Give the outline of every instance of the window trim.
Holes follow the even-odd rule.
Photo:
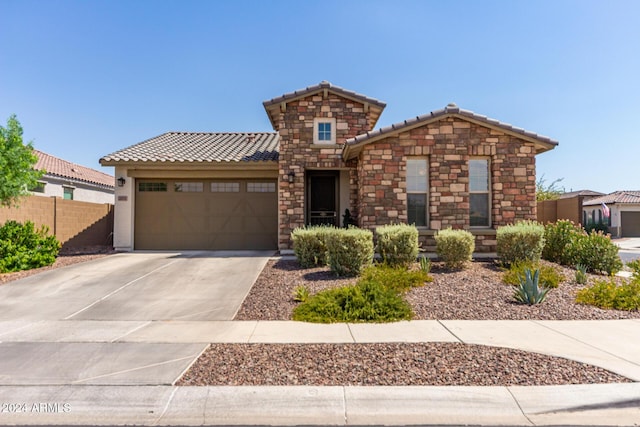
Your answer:
[[[469,203],[469,227],[472,229],[490,229],[492,226],[492,183],[491,162],[491,158],[486,156],[473,156],[469,157],[468,166],[468,171],[469,181],[468,185]],[[487,194],[487,207],[488,225],[471,225],[471,194]],[[471,191],[471,170],[470,165],[472,160],[487,160],[487,191]]]
[[[336,145],[336,119],[328,117],[315,117],[313,125],[313,145]],[[319,140],[319,123],[329,123],[331,126],[331,140]]]
[[[406,195],[407,223],[409,223],[409,194],[414,194],[425,195],[425,225],[415,225],[419,229],[430,229],[430,216],[429,207],[430,209],[429,196],[430,192],[429,161],[428,157],[418,156],[412,156],[405,159],[405,173]],[[410,191],[408,187],[408,166],[410,161],[424,161],[426,168],[426,191]]]
[[[74,193],[75,187],[70,185],[63,185],[63,199],[66,200],[74,200]],[[70,196],[70,198],[65,197],[68,193]]]

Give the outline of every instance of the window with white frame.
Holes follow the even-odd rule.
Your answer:
[[[475,158],[469,160],[469,192],[470,214],[470,227],[490,227],[490,200],[489,159],[483,158]]]
[[[203,192],[204,186],[202,182],[174,182],[174,192]]]
[[[408,159],[406,165],[407,193],[407,207],[408,223],[413,224],[418,227],[426,227],[428,223],[427,221],[428,191],[428,164],[427,159]]]
[[[313,144],[336,144],[336,122],[335,118],[315,118],[314,121],[314,131]]]

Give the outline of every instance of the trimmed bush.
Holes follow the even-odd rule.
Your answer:
[[[475,238],[470,232],[463,230],[454,230],[449,228],[440,231],[435,235],[437,255],[444,261],[446,268],[454,269],[463,268],[468,261],[471,261],[473,252],[475,248]]]
[[[508,266],[515,262],[528,261],[536,262],[540,260],[544,246],[544,241],[545,227],[534,221],[522,221],[515,224],[497,228],[497,253],[500,260],[503,264]]]
[[[36,229],[33,223],[28,221],[24,224],[11,220],[5,223],[0,229],[0,273],[26,270],[45,266],[53,264],[59,252],[61,245],[55,236],[48,236],[48,228],[44,227]]]
[[[408,271],[404,268],[393,267],[386,265],[379,265],[365,268],[361,275],[360,282],[368,281],[377,282],[385,286],[396,290],[402,292],[409,290],[410,288],[423,286],[427,282],[432,282],[433,278],[427,273],[421,270],[416,270]]]
[[[335,227],[325,226],[309,226],[307,227],[300,227],[293,230],[291,236],[295,254],[299,263],[303,267],[308,268],[327,264],[327,254],[326,241],[327,235],[333,231]]]
[[[640,310],[640,280],[636,279],[629,282],[625,281],[618,286],[612,278],[608,281],[604,280],[599,280],[593,285],[577,292],[576,301],[581,304],[593,305],[605,309],[612,309],[630,311],[635,311]]]
[[[503,282],[510,285],[516,286],[520,285],[522,277],[525,277],[525,271],[527,270],[534,271],[539,270],[539,284],[545,288],[557,288],[558,286],[564,279],[563,275],[559,273],[557,269],[552,266],[530,261],[517,261],[512,263],[509,269],[504,272],[503,278]]]
[[[574,266],[579,263],[576,256],[575,243],[585,232],[571,221],[567,220],[560,220],[555,223],[550,223],[545,226],[544,244],[544,248],[541,256],[546,260],[564,265]]]
[[[599,231],[593,231],[588,234],[582,234],[576,241],[573,250],[577,259],[577,263],[587,267],[588,271],[599,272],[605,273],[611,275],[621,270],[623,265],[618,255],[619,248],[612,242],[609,236]]]
[[[387,225],[376,228],[377,244],[377,250],[386,264],[393,266],[408,266],[416,260],[419,251],[418,236],[418,231],[416,227],[412,225],[400,224],[395,225]]]
[[[373,235],[371,231],[353,227],[346,229],[335,229],[326,235],[327,258],[330,269],[339,276],[355,276],[359,275],[363,268],[372,264],[374,254]]]

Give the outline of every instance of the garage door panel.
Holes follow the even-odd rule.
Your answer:
[[[640,212],[621,212],[621,219],[622,237],[640,237]]]
[[[189,180],[180,180],[180,186],[171,181],[161,180],[138,180],[147,184],[137,187],[135,217],[135,249],[168,250],[184,250],[191,249],[210,250],[273,249],[277,248],[277,194],[273,192],[246,192],[249,180],[236,180],[232,183],[223,181],[197,180],[198,184],[189,184]],[[275,180],[263,180],[273,184],[266,186],[270,191],[275,185]],[[182,190],[197,189],[197,192],[177,192],[175,188]],[[158,181],[167,185],[157,185]],[[140,191],[140,188],[153,191]],[[158,191],[166,187],[166,191]]]

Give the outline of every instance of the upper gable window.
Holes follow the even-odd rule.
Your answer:
[[[314,137],[313,144],[336,144],[336,122],[335,118],[316,118],[314,121]]]

